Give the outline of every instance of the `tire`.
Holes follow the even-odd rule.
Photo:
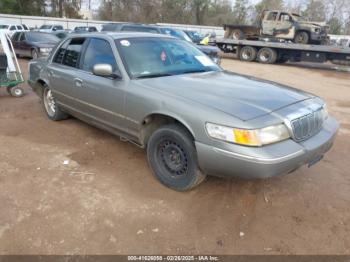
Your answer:
[[[245,39],[245,35],[243,31],[239,29],[236,29],[232,31],[232,39],[236,40],[240,40]]]
[[[38,53],[36,49],[34,49],[31,51],[31,55],[32,59],[37,59],[38,57]]]
[[[43,98],[42,96],[43,106],[45,111],[49,119],[53,120],[54,121],[58,121],[67,119],[69,116],[69,115],[62,111],[58,105],[57,104],[53,94],[51,90],[48,86],[45,86],[43,92]]]
[[[308,33],[304,31],[300,31],[302,32],[299,32],[295,35],[294,42],[300,44],[309,44],[310,42],[310,37]]]
[[[268,64],[272,64],[276,63],[278,55],[276,51],[277,50],[275,50],[271,48],[264,48],[260,49],[257,56],[260,63]]]
[[[18,86],[13,86],[11,87],[7,87],[7,91],[11,96],[16,97],[20,97],[24,96],[24,92],[23,88],[22,88]]]
[[[251,62],[256,60],[257,56],[257,52],[256,48],[249,46],[243,46],[245,47],[241,48],[239,55],[240,60],[242,61]]]
[[[155,176],[161,183],[170,188],[177,191],[186,191],[191,189],[203,182],[206,176],[200,170],[198,165],[197,154],[193,139],[189,133],[185,129],[178,125],[174,124],[170,124],[162,127],[154,132],[149,139],[147,146],[147,155],[149,164]]]

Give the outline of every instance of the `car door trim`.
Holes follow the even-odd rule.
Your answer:
[[[135,120],[124,115],[120,114],[114,112],[101,107],[95,105],[73,97],[65,94],[59,91],[55,90],[53,90],[53,92],[66,97],[72,100],[74,100],[85,105],[89,106],[93,108],[101,111],[115,116],[132,122],[139,125],[140,123],[139,121]],[[66,106],[65,104],[61,103],[58,100],[58,103],[64,105],[62,106]]]

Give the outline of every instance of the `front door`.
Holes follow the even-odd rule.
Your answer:
[[[293,19],[288,13],[283,13],[283,12],[279,14],[279,17],[277,23],[276,21],[275,31],[275,33],[274,31],[276,37],[288,39],[293,39],[294,37],[295,32],[295,28],[294,24]]]
[[[125,125],[124,107],[125,95],[125,82],[121,79],[116,79],[94,75],[93,70],[94,65],[101,64],[107,64],[112,66],[114,72],[119,72],[118,67],[114,53],[111,44],[115,44],[113,43],[101,38],[90,38],[88,42],[84,53],[80,62],[80,74],[77,76],[81,82],[80,86],[76,87],[77,97],[77,105],[79,110],[105,126],[126,132]]]
[[[267,16],[263,18],[262,25],[262,31],[264,35],[266,35],[270,36],[274,35],[274,32],[276,24],[278,13],[279,12],[269,12],[265,15]]]

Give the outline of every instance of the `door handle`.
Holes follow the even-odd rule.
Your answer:
[[[75,78],[74,81],[76,86],[79,87],[83,87],[83,80],[79,78]]]

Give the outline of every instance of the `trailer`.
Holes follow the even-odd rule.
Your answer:
[[[267,64],[284,63],[288,61],[295,62],[314,62],[323,63],[329,61],[335,64],[346,65],[350,65],[350,48],[346,46],[341,46],[313,45],[297,44],[292,42],[282,41],[278,41],[274,42],[269,40],[259,39],[261,40],[239,40],[223,38],[215,41],[216,45],[225,53],[235,53],[240,60],[250,62],[256,61]]]

